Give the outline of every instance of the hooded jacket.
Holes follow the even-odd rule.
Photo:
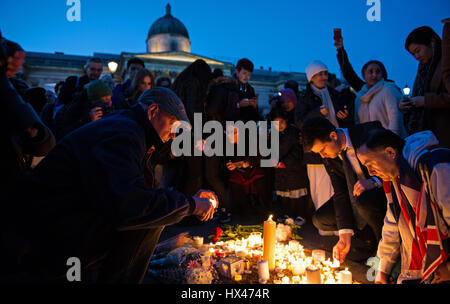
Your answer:
[[[416,210],[418,202],[418,195],[422,182],[419,173],[419,163],[427,164],[430,180],[430,188],[438,206],[438,221],[437,225],[441,231],[448,236],[448,228],[450,224],[450,189],[447,182],[450,178],[450,150],[442,148],[432,148],[439,143],[433,133],[429,131],[426,131],[417,133],[406,138],[406,142],[403,151],[403,159],[400,160],[399,168],[400,172],[399,183],[401,189],[409,203]],[[378,256],[380,260],[379,270],[389,274],[393,267],[399,257],[401,258],[401,273],[397,281],[400,283],[404,280],[414,280],[421,279],[424,273],[425,264],[421,267],[410,267],[412,259],[413,243],[415,237],[411,232],[404,214],[396,209],[392,203],[393,199],[401,200],[397,184],[384,181],[386,193],[386,182],[389,188],[392,185],[396,192],[390,196],[397,196],[390,199],[388,192],[386,195],[388,199],[388,206],[382,233],[382,238],[378,247]],[[444,248],[447,243],[447,255],[448,253],[448,237],[447,240],[443,240]]]

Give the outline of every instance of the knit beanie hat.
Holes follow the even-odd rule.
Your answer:
[[[284,89],[283,89],[281,93],[281,100],[287,99],[288,100],[295,105],[296,105],[297,102],[297,98],[295,93],[292,89],[288,88]]]
[[[328,69],[326,65],[322,62],[318,60],[314,60],[316,61],[313,61],[307,66],[306,71],[308,82],[311,82],[311,80],[315,74],[316,74],[323,71],[328,71]]]
[[[112,95],[112,91],[110,87],[102,81],[100,80],[95,80],[90,82],[87,88],[87,93],[89,101],[94,101],[99,99],[103,97]]]

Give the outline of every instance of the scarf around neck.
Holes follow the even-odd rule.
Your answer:
[[[328,112],[328,114],[326,118],[337,128],[339,127],[338,120],[337,122],[335,110],[328,90],[326,85],[323,89],[321,89],[317,88],[313,83],[311,83],[311,87],[315,95],[316,95],[321,98],[322,102],[322,106],[323,105],[327,108]]]

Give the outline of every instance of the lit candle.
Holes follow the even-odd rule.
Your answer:
[[[291,251],[295,251],[299,250],[299,242],[295,240],[291,240],[290,242],[289,240],[289,250]]]
[[[318,267],[312,266],[310,266],[306,268],[306,275],[308,284],[321,284],[321,275],[320,270]]]
[[[290,281],[289,277],[283,277],[281,281],[282,281],[282,284],[289,284],[290,282]]]
[[[219,249],[215,251],[215,254],[217,258],[223,258],[225,256],[225,252],[221,249]]]
[[[317,250],[313,250],[312,253],[313,262],[316,264],[320,264],[321,262],[325,261],[326,255],[324,250],[315,249]]]
[[[333,262],[330,266],[331,268],[336,269],[340,267],[340,263],[339,260],[335,259],[333,259]]]
[[[338,283],[341,284],[352,284],[352,273],[346,267],[346,269],[339,272],[338,275]]]
[[[276,224],[272,219],[272,215],[270,215],[267,221],[264,222],[264,232],[263,236],[264,240],[263,255],[263,259],[267,261],[269,265],[269,270],[273,270],[275,267],[275,257],[276,231]]]
[[[242,280],[242,276],[240,275],[236,275],[234,278],[234,280],[238,282]]]
[[[296,261],[291,264],[292,272],[294,276],[299,275],[300,275],[304,274],[305,270],[305,267],[303,263],[299,262]]]
[[[269,280],[270,277],[269,270],[268,262],[264,260],[262,260],[257,263],[257,264],[259,279],[261,280],[265,280],[265,281]]]
[[[296,275],[297,276],[293,276],[292,279],[293,283],[295,284],[299,284],[300,282],[300,276]]]
[[[195,247],[200,248],[203,244],[203,239],[204,241],[203,237],[198,236],[194,236],[193,238]]]

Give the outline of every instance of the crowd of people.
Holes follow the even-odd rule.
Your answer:
[[[184,69],[173,81],[167,77],[156,78],[140,58],[132,58],[126,63],[125,80],[117,85],[108,74],[103,74],[103,61],[92,57],[86,64],[83,76],[70,76],[56,85],[54,91],[29,87],[15,75],[21,68],[26,54],[18,44],[2,38],[0,53],[0,96],[6,106],[3,137],[7,145],[2,158],[2,172],[7,181],[0,186],[8,201],[2,208],[0,256],[0,281],[32,282],[65,280],[66,259],[74,256],[82,260],[84,282],[141,282],[158,239],[165,226],[186,221],[197,224],[215,218],[223,225],[235,218],[247,220],[272,213],[279,217],[292,217],[299,226],[311,221],[322,236],[337,235],[339,240],[333,248],[333,256],[343,262],[351,249],[353,237],[363,241],[369,256],[377,255],[381,261],[376,282],[442,282],[450,280],[449,261],[450,190],[446,182],[450,176],[450,27],[446,22],[442,39],[431,28],[424,26],[413,30],[405,40],[405,49],[420,63],[411,96],[403,96],[402,91],[388,76],[388,69],[379,60],[371,60],[364,64],[360,76],[353,70],[341,36],[335,36],[337,58],[345,83],[332,77],[325,63],[315,59],[306,67],[307,87],[302,91],[295,80],[286,81],[283,90],[270,98],[270,112],[263,117],[256,91],[249,82],[253,71],[253,63],[245,57],[238,61],[230,77],[219,69],[213,70],[204,60],[196,60]],[[237,128],[230,130],[226,122],[278,122],[270,132],[279,134],[279,161],[267,168],[260,165],[261,155],[204,155],[174,156],[170,145],[177,135],[171,129],[178,121],[185,121],[198,128],[193,122],[199,113],[203,122],[219,121],[224,129],[223,139],[236,149],[241,140],[248,149],[249,137],[239,133]],[[192,143],[192,148],[202,151],[204,139]],[[396,264],[400,264],[400,276],[392,278],[391,273]]]

